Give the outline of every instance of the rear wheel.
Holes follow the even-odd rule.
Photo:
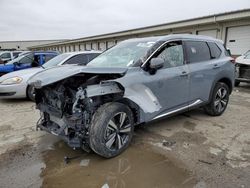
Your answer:
[[[222,114],[225,110],[227,106],[229,99],[229,87],[224,83],[218,82],[215,86],[212,96],[211,102],[206,106],[204,108],[207,114],[211,115],[212,116],[218,116]]]
[[[29,85],[27,89],[27,94],[26,94],[28,99],[32,101],[35,101],[35,88],[34,87]]]
[[[120,103],[113,102],[105,104],[98,109],[94,115],[92,121],[90,129],[90,146],[92,150],[103,157],[108,158],[115,157],[121,153],[128,147],[133,135],[134,130],[134,126],[133,115],[129,107],[125,105]]]

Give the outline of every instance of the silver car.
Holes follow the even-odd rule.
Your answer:
[[[33,87],[28,86],[27,81],[30,77],[43,70],[44,69],[50,68],[54,66],[60,65],[73,64],[78,64],[85,65],[94,58],[98,56],[101,52],[99,51],[84,51],[80,52],[74,52],[61,54],[50,60],[41,67],[36,67],[28,69],[17,71],[3,75],[0,79],[0,99],[19,98],[29,98],[30,100],[34,100],[34,91]]]
[[[235,62],[236,60],[236,73],[235,86],[240,86],[238,85],[242,82],[250,83],[250,50],[248,51],[244,54],[241,56],[237,58],[236,58]]]
[[[133,134],[134,126],[202,106],[209,115],[218,116],[225,112],[234,83],[235,71],[234,62],[224,47],[222,41],[203,36],[189,35],[167,35],[169,36],[134,39],[121,42],[94,59],[85,67],[72,66],[68,68],[62,66],[53,68],[40,72],[30,79],[29,83],[36,87],[36,104],[42,115],[36,127],[63,138],[72,148],[81,148],[87,151],[91,150],[104,157],[109,158],[118,155],[126,149],[131,141]]]

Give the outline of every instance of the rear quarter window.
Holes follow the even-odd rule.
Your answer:
[[[209,48],[206,42],[200,41],[186,41],[185,44],[186,48],[187,58],[189,63],[196,63],[204,61],[207,61],[211,59],[210,52]]]
[[[211,56],[214,60],[215,59],[219,58],[222,52],[221,53],[221,49],[217,46],[218,45],[212,42],[208,42],[209,48],[210,48]]]

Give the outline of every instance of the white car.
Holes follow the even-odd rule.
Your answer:
[[[19,98],[29,98],[30,100],[34,100],[34,89],[30,86],[28,86],[27,81],[30,77],[44,69],[46,69],[54,66],[61,65],[72,64],[85,65],[90,61],[96,57],[102,52],[98,51],[83,51],[81,52],[73,52],[61,54],[50,60],[41,67],[36,67],[28,69],[13,72],[6,74],[1,77],[0,78],[0,99]]]
[[[23,53],[23,51],[1,51],[0,54],[0,60],[1,60],[0,64],[3,64],[9,61],[14,59],[19,56],[19,54]]]
[[[237,58],[236,58],[235,62],[236,60],[236,73],[235,86],[237,86],[241,83],[239,82],[245,82],[250,83],[250,50],[243,55]]]

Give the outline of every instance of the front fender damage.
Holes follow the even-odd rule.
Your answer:
[[[56,83],[53,85],[49,85],[36,90],[39,92],[36,95],[37,108],[44,114],[37,125],[37,127],[60,137],[66,141],[71,147],[76,148],[80,147],[89,152],[89,129],[91,125],[91,121],[94,114],[99,107],[105,103],[114,101],[119,102],[127,102],[138,117],[138,123],[144,122],[146,112],[147,113],[152,113],[160,110],[161,106],[158,100],[149,88],[142,84],[137,84],[128,86],[117,81],[113,80],[100,81],[97,85],[95,81],[97,77],[91,77],[83,84],[74,86],[74,82],[70,82],[66,80],[60,83]]]

